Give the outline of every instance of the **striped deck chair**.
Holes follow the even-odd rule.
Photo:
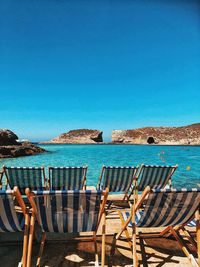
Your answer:
[[[123,192],[124,194],[124,199],[128,197],[128,193],[135,178],[138,170],[138,167],[119,167],[103,166],[102,169],[101,175],[100,175],[97,187],[99,189],[105,190],[105,188],[109,188],[109,192]]]
[[[187,248],[184,244],[182,239],[180,235],[180,229],[183,228],[194,219],[196,214],[197,237],[198,249],[198,256],[200,256],[199,252],[200,232],[199,217],[200,193],[200,189],[193,189],[189,190],[185,189],[178,190],[174,189],[154,189],[150,190],[148,186],[144,191],[139,201],[131,207],[131,212],[122,212],[118,211],[119,213],[122,224],[122,229],[116,238],[119,239],[122,233],[125,231],[126,236],[130,241],[130,236],[126,227],[131,226],[133,234],[132,238],[133,260],[133,267],[138,266],[138,262],[136,250],[136,228],[144,228],[161,227],[165,227],[165,230],[162,231],[159,236],[163,236],[169,233],[173,235],[178,242],[180,247],[188,258],[193,266],[198,266],[198,265],[193,256],[189,252]],[[145,210],[139,210],[143,203],[146,198]]]
[[[171,186],[171,178],[176,169],[177,169],[178,165],[172,166],[160,166],[146,165],[142,164],[134,182],[134,187],[133,185],[129,198],[133,192],[136,199],[137,201],[138,197],[138,192],[142,192],[148,186],[153,189],[160,189],[165,188],[168,184],[170,188]]]
[[[23,267],[26,267],[27,248],[28,242],[28,237],[29,217],[28,212],[25,205],[23,201],[20,193],[17,187],[15,187],[14,190],[0,190],[0,234],[10,232],[24,232],[23,247],[22,259],[20,263],[19,264],[20,267],[21,263]]]
[[[9,167],[3,166],[3,169],[6,177],[7,183],[7,187],[8,189],[8,185],[12,190],[16,185],[18,187],[22,195],[25,195],[25,190],[26,188],[30,188],[32,190],[42,190],[47,187],[46,186],[46,182],[45,173],[44,167]]]
[[[31,264],[32,242],[35,218],[36,218],[43,232],[39,254],[37,261],[37,266],[40,266],[41,259],[47,232],[52,233],[70,233],[93,232],[93,236],[92,241],[94,241],[95,247],[95,266],[98,266],[98,259],[96,239],[96,233],[102,217],[103,217],[102,236],[102,266],[104,266],[105,258],[105,213],[104,211],[108,193],[108,189],[105,191],[91,191],[87,190],[61,191],[58,190],[54,191],[31,191],[26,188],[26,194],[32,207],[31,228],[29,238],[29,247],[27,259],[27,266],[29,267]]]
[[[88,167],[86,166],[82,166],[84,167],[49,167],[49,179],[50,189],[53,190],[81,190],[86,189],[86,175]]]

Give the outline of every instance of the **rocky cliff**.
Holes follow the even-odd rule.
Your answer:
[[[112,133],[112,142],[117,143],[122,143],[143,144],[147,144],[180,145],[200,145],[200,123],[196,123],[198,124],[193,124],[188,126],[176,127],[148,127],[129,130],[114,130]]]
[[[104,142],[103,141],[102,135],[103,133],[102,131],[87,129],[78,129],[76,130],[72,130],[66,133],[64,133],[57,137],[45,143],[49,143],[66,144],[92,144]]]
[[[11,131],[7,129],[0,129],[0,158],[6,158],[32,155],[45,152],[45,150],[37,146],[36,146],[29,142],[18,142],[18,136],[14,133]]]

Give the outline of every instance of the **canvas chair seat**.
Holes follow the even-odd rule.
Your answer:
[[[144,211],[143,211],[139,210],[141,211],[137,211],[135,215],[135,220],[137,226],[139,221],[140,221],[140,217],[141,218]],[[125,222],[131,215],[132,214],[128,211],[124,212],[121,212],[122,215]],[[196,220],[195,218],[193,219],[189,222],[186,225],[186,226],[191,227],[196,227]],[[132,221],[130,221],[128,225],[130,227],[132,227],[133,223],[132,225]]]
[[[136,174],[139,168],[137,167],[131,167],[103,166],[102,169],[101,175],[100,175],[97,187],[97,189],[105,190],[105,188],[109,188],[109,194],[115,193],[116,194],[123,193],[123,199],[127,198],[128,200],[128,193],[131,187],[136,176]]]
[[[92,238],[95,244],[95,266],[98,266],[98,259],[96,239],[96,233],[102,217],[103,217],[102,232],[102,266],[104,266],[105,260],[105,209],[108,193],[108,188],[106,191],[96,190],[58,190],[36,191],[31,192],[28,188],[25,192],[32,207],[31,226],[31,230],[29,236],[29,247],[27,259],[27,266],[30,267],[31,265],[32,246],[35,221],[36,218],[43,232],[39,254],[37,261],[37,266],[40,266],[42,254],[46,237],[46,233],[69,233],[92,232],[93,237]]]
[[[21,195],[25,195],[25,190],[26,188],[30,188],[32,190],[42,190],[46,188],[46,183],[45,172],[44,167],[9,167],[3,166],[3,174],[5,175],[7,182],[7,188],[13,189],[16,185],[20,191]]]
[[[166,166],[150,165],[146,165],[142,164],[139,171],[138,172],[135,180],[131,188],[131,193],[130,191],[129,197],[129,199],[133,193],[137,201],[138,199],[139,192],[143,192],[146,187],[148,186],[152,189],[166,189],[171,188],[172,182],[171,180],[172,176],[176,170],[177,169],[177,165],[173,166]]]
[[[82,166],[84,167],[49,167],[49,179],[50,189],[53,190],[81,190],[86,189],[86,176],[88,167],[86,166]]]

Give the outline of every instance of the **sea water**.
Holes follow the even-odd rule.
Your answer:
[[[8,159],[0,159],[0,167],[4,165],[9,166],[46,166],[44,167],[53,166],[79,166],[88,165],[87,181],[87,185],[91,185],[96,186],[101,171],[102,165],[113,166],[134,166],[142,164],[153,165],[173,165],[178,164],[178,170],[174,173],[172,181],[175,188],[188,187],[186,188],[196,187],[196,183],[200,183],[200,146],[167,146],[145,145],[119,145],[41,145],[41,147],[49,151],[49,152],[32,156],[23,157]],[[48,169],[46,169],[46,176],[48,173]]]

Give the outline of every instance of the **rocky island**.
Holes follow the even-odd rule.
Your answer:
[[[57,137],[49,141],[42,143],[49,144],[90,144],[101,143],[103,142],[103,138],[102,136],[103,132],[98,130],[84,129],[75,129],[77,130],[72,130],[66,133],[64,133]]]
[[[0,129],[0,158],[10,158],[22,156],[27,156],[45,152],[47,151],[31,143],[26,141],[24,142],[19,142],[18,139],[19,139],[17,135],[10,130],[6,129]]]
[[[112,143],[121,143],[128,144],[126,143],[135,144],[148,144],[171,145],[200,145],[200,123],[196,123],[191,125],[179,127],[147,127],[129,130],[112,130]]]

